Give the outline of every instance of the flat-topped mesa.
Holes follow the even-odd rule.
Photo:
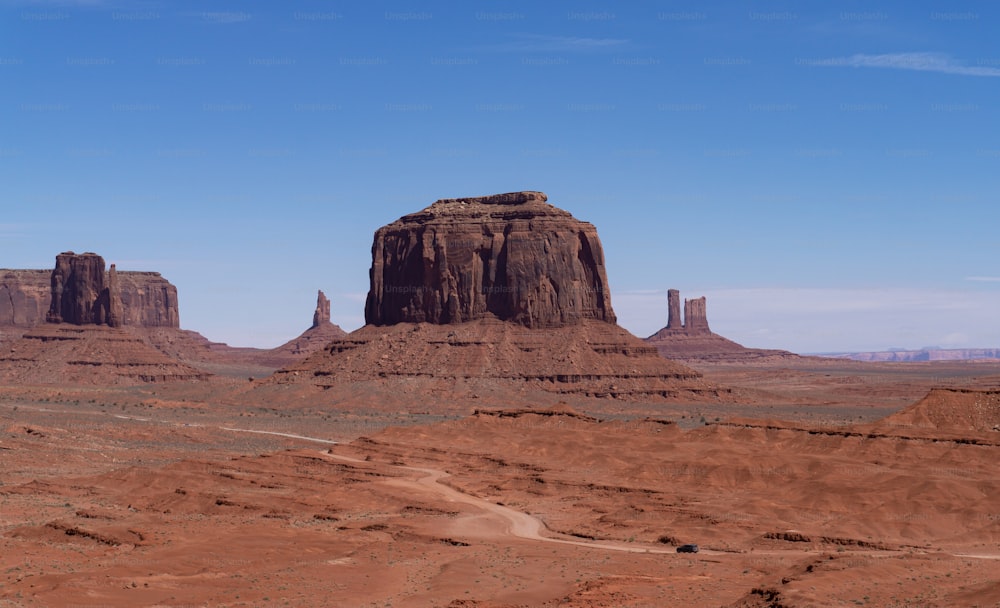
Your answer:
[[[594,225],[575,219],[570,213],[548,204],[545,193],[528,191],[470,198],[441,199],[419,213],[409,214],[375,232],[369,294],[366,304],[366,324],[374,325],[413,323],[451,324],[491,318],[512,322],[531,328],[556,327],[577,324],[588,318],[616,323],[610,300],[602,247]]]
[[[94,253],[64,252],[56,256],[56,265],[50,275],[50,305],[44,320],[51,323],[68,323],[78,325],[96,325],[147,327],[179,327],[179,320],[176,288],[155,272],[118,272],[114,264],[106,272],[104,258]],[[32,319],[25,319],[27,325]],[[12,289],[22,289],[15,285]]]
[[[330,323],[330,317],[331,302],[325,295],[322,290],[318,290],[317,305],[314,312],[312,328],[316,328]]]

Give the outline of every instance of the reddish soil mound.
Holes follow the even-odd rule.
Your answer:
[[[272,361],[281,361],[281,366],[288,365],[322,350],[334,340],[347,336],[347,332],[333,323],[327,322],[308,329],[297,337],[276,348],[266,351]]]
[[[712,332],[690,334],[665,328],[645,339],[646,342],[656,347],[662,356],[670,359],[695,362],[726,362],[779,363],[784,360],[795,359],[800,357],[788,351],[748,348]]]
[[[0,357],[0,382],[11,384],[110,385],[127,385],[153,382],[203,380],[207,373],[170,358],[146,342],[141,331],[95,325],[43,324],[25,333],[21,339],[6,344]]]
[[[710,425],[687,431],[664,420],[601,421],[562,407],[536,411],[512,407],[438,424],[388,429],[330,448],[342,422],[255,407],[233,410],[159,403],[137,409],[96,404],[15,406],[0,402],[0,448],[5,472],[0,483],[0,605],[136,605],[453,606],[594,608],[598,606],[984,606],[996,604],[1000,489],[995,473],[998,447],[958,442],[813,432],[808,429]],[[699,543],[699,554],[677,554],[678,543]]]
[[[147,329],[143,334],[154,347],[170,357],[187,364],[214,374],[243,377],[264,377],[285,366],[293,365],[309,355],[322,350],[333,340],[347,335],[342,329],[330,322],[308,329],[298,337],[274,349],[261,349],[245,347],[233,347],[223,343],[213,342],[193,330]]]
[[[875,424],[873,428],[888,429],[904,429],[941,431],[951,433],[997,433],[1000,429],[1000,390],[987,390],[934,388],[922,400]]]
[[[535,329],[496,320],[481,320],[462,324],[399,324],[387,327],[366,326],[330,344],[328,349],[282,370],[260,384],[264,387],[291,385],[312,391],[343,388],[350,383],[370,381],[398,387],[409,395],[444,402],[454,402],[457,396],[476,391],[504,391],[501,397],[509,402],[532,401],[519,393],[526,389],[557,394],[637,400],[711,400],[726,392],[703,381],[700,374],[676,362],[666,361],[653,349],[618,326],[602,321],[586,321],[566,327]]]

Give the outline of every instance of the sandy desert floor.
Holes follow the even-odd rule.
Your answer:
[[[703,368],[707,377],[758,397],[756,405],[632,404],[587,400],[538,409],[518,407],[400,413],[356,405],[333,408],[223,406],[214,397],[227,387],[181,385],[114,389],[31,387],[0,390],[0,606],[579,606],[1000,606],[1000,431],[909,432],[904,425],[873,426],[877,420],[917,401],[934,385],[997,388],[1000,364],[857,367],[851,363],[800,369]],[[699,543],[698,554],[675,553],[681,543]]]

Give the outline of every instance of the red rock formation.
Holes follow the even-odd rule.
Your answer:
[[[118,273],[120,298],[122,305],[123,325],[130,327],[147,327],[180,328],[179,315],[178,295],[176,287],[156,272],[122,271]]]
[[[107,324],[111,327],[121,327],[123,323],[122,305],[116,266],[115,264],[111,264],[108,274],[107,303]]]
[[[322,290],[318,290],[317,305],[314,314],[312,328],[317,328],[324,324],[330,323],[330,301],[325,295]]]
[[[602,248],[594,227],[547,203],[545,195],[534,191],[484,197],[440,200],[418,213],[409,215],[375,232],[365,327],[332,342],[323,350],[255,385],[253,399],[271,400],[287,393],[283,386],[296,384],[305,400],[313,396],[325,403],[388,391],[392,402],[403,399],[407,408],[428,398],[459,409],[466,399],[494,395],[499,399],[536,404],[553,394],[643,400],[709,400],[717,398],[721,390],[704,382],[696,371],[660,357],[656,350],[617,326],[610,302]]]
[[[276,348],[263,352],[259,360],[281,367],[291,365],[309,355],[321,351],[333,341],[348,335],[343,329],[330,321],[330,301],[320,289],[317,298],[317,304],[313,317],[313,323],[311,327],[295,338]]]
[[[209,374],[168,356],[150,344],[144,334],[147,330],[116,328],[95,324],[46,323],[27,331],[20,339],[6,343],[0,349],[0,384],[64,385],[134,385],[155,382],[201,380],[207,378]]]
[[[72,252],[63,252],[56,257],[56,265],[51,277],[52,298],[46,321],[53,323],[65,322],[77,325],[96,324],[105,324],[105,310],[99,301],[105,289],[105,263],[102,257],[93,253],[76,254]]]
[[[683,321],[681,316],[680,299],[679,291],[671,288],[668,292],[668,320],[667,329],[676,330],[682,329],[683,325]]]
[[[81,296],[83,301],[93,295],[88,314],[83,314],[84,303],[69,304],[75,297],[66,293],[68,276],[73,272],[70,257],[65,257],[61,264],[57,258],[56,270],[0,270],[0,326],[28,329],[50,318],[58,322],[65,321],[63,309],[64,305],[79,309],[68,318],[90,318],[89,322],[107,323],[111,305],[120,305],[118,316],[122,327],[156,327],[179,328],[177,289],[157,272],[117,271],[118,294],[117,303],[109,298],[105,303],[100,294],[110,287],[110,272],[102,278],[91,276],[82,288],[90,293]],[[57,304],[53,309],[52,290],[59,290]],[[97,254],[85,254],[79,258],[92,256],[104,264]],[[71,251],[61,256],[74,256]],[[95,313],[101,321],[95,321]],[[77,262],[78,267],[84,262]]]
[[[93,253],[64,252],[58,255],[53,271],[5,271],[3,287],[8,302],[0,308],[4,315],[0,320],[17,329],[0,350],[0,384],[57,384],[130,385],[152,382],[202,380],[210,374],[183,363],[153,344],[150,328],[162,327],[164,332],[179,334],[175,288],[156,273],[119,273],[114,264],[106,272],[103,257]],[[39,302],[42,291],[47,291],[49,304],[45,319],[49,323],[42,323]]]
[[[541,192],[519,192],[491,196],[440,200],[420,212],[405,216],[376,231],[372,252],[371,287],[366,305],[366,323],[374,325],[390,325],[403,322],[456,323],[492,318],[518,323],[527,327],[559,327],[593,319],[615,323],[606,277],[603,252],[594,227],[547,203],[547,197]]]
[[[668,293],[668,325],[645,339],[647,343],[655,346],[661,355],[669,359],[675,359],[689,362],[734,361],[744,362],[778,358],[793,358],[798,356],[786,351],[747,348],[712,332],[707,321],[706,298],[685,299],[683,324],[680,318],[680,295],[678,290],[670,289]]]
[[[684,307],[685,311],[684,329],[688,334],[707,333],[711,333],[708,325],[706,307],[706,299],[704,296],[699,298],[689,300],[685,298],[685,303]]]
[[[51,271],[43,270],[0,270],[0,326],[28,328],[36,325],[43,320],[51,302]]]

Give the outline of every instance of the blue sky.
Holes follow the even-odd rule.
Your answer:
[[[317,288],[331,296],[333,321],[350,330],[362,325],[372,234],[378,227],[441,198],[524,190],[545,190],[551,202],[596,225],[604,244],[615,309],[623,326],[642,337],[666,325],[666,288],[690,297],[706,295],[712,329],[747,345],[813,352],[930,346],[1000,346],[1000,43],[1000,4],[981,2],[422,2],[170,2],[111,0],[0,1],[0,268],[49,268],[60,250],[95,251],[123,269],[160,271],[179,288],[182,326],[234,345],[274,346],[308,327]]]

